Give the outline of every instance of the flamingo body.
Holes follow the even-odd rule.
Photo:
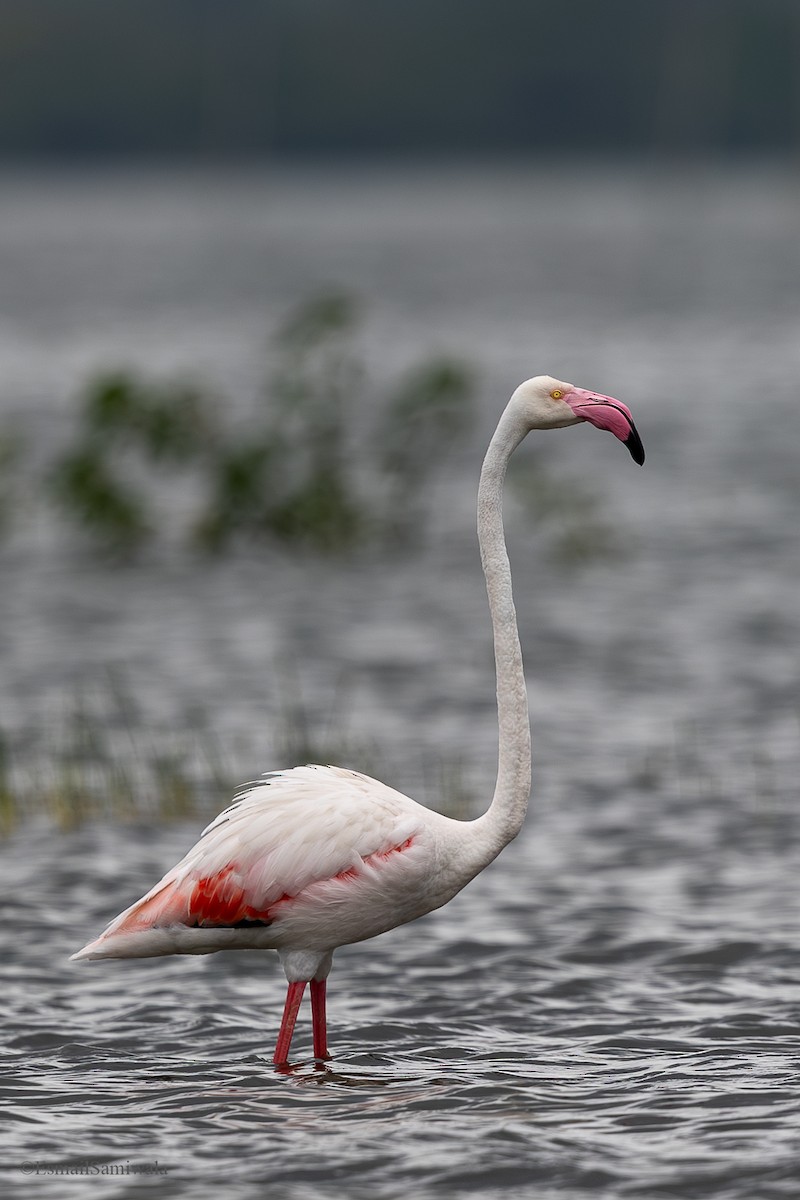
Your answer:
[[[449,900],[474,874],[466,823],[444,817],[368,776],[336,767],[306,766],[271,774],[246,788],[204,831],[196,844],[147,894],[112,921],[105,931],[72,958],[94,959],[207,953],[223,949],[274,949],[280,953],[289,981],[309,980],[324,970],[335,947],[364,940],[421,916]]]
[[[111,922],[104,932],[72,957],[79,960],[207,953],[225,949],[273,949],[278,952],[288,981],[286,1002],[274,1056],[278,1065],[287,1062],[296,1018],[306,985],[310,983],[314,1053],[317,1058],[327,1058],[326,983],[336,947],[359,942],[420,917],[449,901],[519,833],[527,810],[531,778],[530,732],[526,690],[502,520],[502,492],[509,457],[531,429],[555,429],[586,422],[611,432],[626,444],[637,464],[644,462],[644,451],[629,410],[617,400],[541,375],[519,385],[503,413],[485,456],[478,492],[478,534],[494,637],[499,731],[497,784],[489,809],[474,821],[458,822],[428,809],[368,776],[334,767],[306,766],[269,775],[250,785],[207,827],[194,847],[155,887]]]

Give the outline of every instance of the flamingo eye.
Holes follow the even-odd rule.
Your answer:
[[[558,389],[554,389],[550,394],[551,398],[558,400],[562,398],[564,394],[562,390]]]

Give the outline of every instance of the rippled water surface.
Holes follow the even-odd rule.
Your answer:
[[[591,487],[630,554],[569,575],[548,562],[544,537],[510,506],[510,547],[530,692],[536,758],[533,805],[521,838],[444,910],[373,942],[339,951],[328,994],[332,1061],[324,1070],[311,1061],[309,1013],[302,1011],[291,1070],[276,1072],[270,1061],[285,990],[276,959],[256,953],[121,963],[68,963],[68,955],[154,882],[194,839],[200,824],[95,824],[64,832],[35,817],[3,843],[3,1195],[139,1195],[171,1195],[392,1196],[794,1198],[800,1189],[800,957],[798,953],[798,607],[800,222],[796,179],[775,175],[607,176],[541,171],[209,177],[5,178],[0,194],[0,404],[43,457],[66,433],[70,398],[91,368],[126,361],[209,377],[236,403],[263,370],[263,329],[294,299],[334,280],[365,297],[364,352],[377,379],[434,348],[467,355],[480,369],[480,415],[473,445],[444,469],[427,545],[419,557],[366,557],[347,566],[245,554],[209,566],[172,551],[136,568],[114,569],[75,552],[51,517],[30,514],[0,552],[0,710],[3,727],[34,755],[46,755],[60,708],[111,670],[123,672],[148,737],[187,731],[197,708],[242,780],[278,765],[285,680],[275,662],[291,660],[312,726],[347,711],[345,743],[367,747],[389,783],[436,803],[443,763],[477,812],[491,795],[495,734],[488,624],[474,541],[472,503],[481,449],[505,398],[521,377],[544,370],[620,396],[633,408],[649,457],[640,471],[612,439],[584,427],[542,437],[554,469]]]

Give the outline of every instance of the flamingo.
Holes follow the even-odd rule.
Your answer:
[[[332,766],[307,765],[267,774],[243,787],[230,805],[204,830],[195,846],[150,891],[114,919],[98,937],[73,955],[73,959],[135,958],[249,948],[277,950],[287,981],[286,999],[273,1059],[277,1067],[288,1064],[294,1027],[305,989],[310,984],[314,1060],[327,1060],[326,983],[336,948],[369,939],[441,907],[482,871],[519,832],[527,811],[531,780],[531,750],[528,705],[502,518],[502,494],[508,459],[529,432],[589,423],[611,432],[627,446],[636,464],[644,462],[644,449],[629,409],[617,399],[543,375],[527,380],[516,389],[500,419],[484,459],[478,491],[478,536],[489,601],[495,652],[499,738],[497,782],[489,809],[475,820],[461,821],[439,814],[366,775]]]

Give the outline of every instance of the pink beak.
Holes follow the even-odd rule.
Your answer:
[[[615,398],[577,388],[573,388],[564,398],[577,416],[591,423],[599,428],[609,430],[626,445],[634,460],[639,465],[644,464],[645,450],[628,407]]]

